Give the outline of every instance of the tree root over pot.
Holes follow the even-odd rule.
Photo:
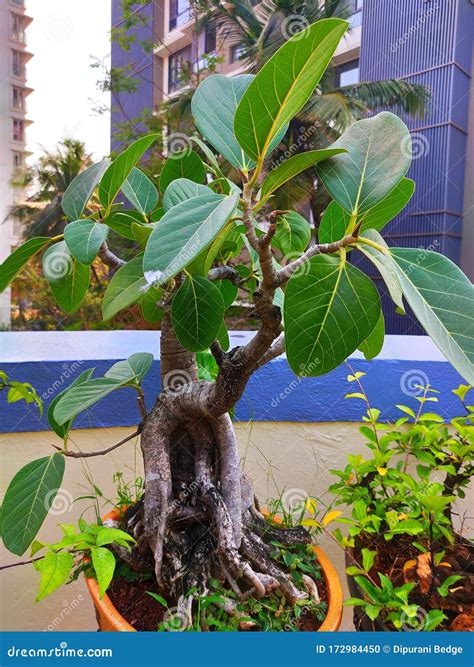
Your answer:
[[[310,577],[303,578],[304,590],[298,590],[290,574],[273,560],[271,541],[287,546],[310,543],[310,534],[302,527],[286,529],[270,525],[255,506],[252,485],[247,475],[241,474],[233,427],[228,415],[208,420],[202,419],[191,424],[182,424],[158,402],[143,426],[142,447],[145,466],[145,494],[139,502],[124,513],[124,527],[138,542],[131,551],[120,549],[114,552],[133,569],[141,572],[153,570],[162,595],[179,610],[180,617],[190,622],[193,600],[189,593],[207,595],[211,577],[233,591],[238,601],[250,597],[261,598],[279,590],[290,605],[301,599],[319,599],[316,584]],[[223,605],[229,614],[238,616],[235,600],[230,600]]]

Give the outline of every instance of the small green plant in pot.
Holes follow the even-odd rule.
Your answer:
[[[333,534],[346,550],[346,569],[351,597],[345,604],[354,606],[354,620],[357,630],[472,630],[474,626],[473,608],[474,600],[473,545],[461,535],[463,520],[452,509],[457,498],[465,498],[465,490],[474,473],[474,407],[466,404],[470,387],[462,384],[454,393],[460,398],[466,414],[445,423],[442,417],[426,408],[438,400],[436,391],[430,387],[419,387],[420,395],[413,397],[420,403],[415,410],[408,406],[398,404],[401,416],[394,424],[379,423],[380,411],[371,407],[361,382],[362,372],[348,375],[348,380],[359,384],[358,391],[349,393],[347,397],[365,400],[368,409],[362,419],[367,423],[359,429],[366,440],[369,455],[348,455],[348,464],[344,469],[331,471],[340,479],[329,488],[337,497],[336,503],[349,506],[350,516],[337,519],[349,527],[345,535],[339,528]]]
[[[279,526],[277,540],[255,502],[251,479],[242,475],[231,413],[253,373],[286,350],[289,365],[298,376],[319,376],[333,370],[359,347],[370,359],[382,348],[384,325],[379,295],[374,282],[348,261],[349,253],[362,252],[380,271],[400,312],[405,298],[430,336],[467,381],[474,381],[473,352],[466,334],[466,313],[473,301],[473,285],[449,259],[435,252],[388,247],[380,234],[386,224],[406,206],[415,185],[406,175],[411,162],[410,132],[399,118],[387,111],[357,122],[329,148],[295,155],[275,166],[269,157],[292,121],[313,93],[349,24],[339,19],[325,19],[310,26],[287,41],[256,75],[210,76],[202,81],[192,99],[192,111],[199,134],[190,138],[185,150],[170,154],[156,183],[137,166],[161,135],[143,136],[112,161],[106,160],[80,173],[64,194],[61,205],[68,220],[63,234],[54,238],[31,238],[0,266],[0,290],[6,287],[32,256],[42,253],[42,266],[56,301],[67,312],[75,312],[88,290],[91,262],[101,261],[109,267],[111,279],[103,299],[104,320],[137,303],[145,319],[161,327],[161,383],[150,397],[144,394],[143,381],[154,359],[140,351],[112,366],[102,378],[87,369],[48,408],[49,422],[63,442],[59,452],[29,464],[16,475],[6,493],[3,508],[3,541],[11,552],[22,555],[32,542],[61,483],[66,460],[87,455],[71,449],[68,436],[78,414],[117,391],[134,391],[138,399],[137,427],[143,458],[145,495],[119,519],[119,528],[133,537],[131,549],[116,543],[114,554],[132,570],[152,572],[160,597],[195,623],[202,599],[216,582],[242,601],[252,596],[259,600],[276,593],[291,607],[314,598],[318,586],[310,575],[295,580],[286,558],[275,552],[273,543],[308,545],[310,533]],[[310,223],[295,211],[274,210],[273,193],[307,169],[332,198],[313,243]],[[260,325],[250,342],[230,350],[224,316],[241,289],[251,298]],[[112,251],[114,233],[137,241],[136,254],[127,263]],[[14,499],[27,487],[33,491],[34,507],[17,506]],[[123,208],[121,192],[133,208]]]

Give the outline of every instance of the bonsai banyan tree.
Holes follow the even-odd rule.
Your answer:
[[[140,303],[144,318],[161,324],[161,389],[151,410],[147,412],[140,383],[152,360],[151,355],[139,352],[113,366],[101,379],[88,370],[50,404],[48,414],[52,429],[65,440],[60,452],[26,465],[11,482],[3,504],[3,541],[13,553],[22,554],[33,540],[60,485],[66,458],[99,454],[70,451],[67,436],[78,414],[115,390],[131,386],[137,390],[142,416],[139,426],[145,473],[145,495],[127,514],[126,530],[138,540],[131,551],[116,545],[116,551],[133,569],[153,568],[160,589],[170,595],[195,588],[204,590],[211,576],[259,597],[276,588],[292,603],[309,594],[274,562],[268,543],[276,538],[256,506],[250,479],[241,473],[235,435],[229,412],[239,400],[252,373],[284,351],[295,374],[314,377],[331,371],[359,347],[369,359],[379,353],[385,333],[378,291],[370,279],[348,261],[350,251],[363,253],[378,269],[399,312],[403,312],[405,298],[427,332],[466,381],[474,383],[473,290],[471,283],[449,259],[429,250],[388,248],[379,232],[405,205],[414,191],[414,183],[405,176],[411,161],[410,133],[401,120],[387,111],[355,123],[331,148],[294,155],[262,177],[263,163],[316,87],[348,25],[344,20],[330,19],[317,22],[285,43],[256,76],[210,76],[201,83],[191,104],[199,134],[166,160],[158,187],[136,166],[159,136],[143,136],[112,161],[98,162],[77,176],[62,198],[62,207],[69,220],[61,237],[29,239],[0,266],[0,287],[4,289],[30,258],[43,251],[42,266],[56,300],[66,312],[74,312],[88,290],[90,265],[98,256],[113,272],[102,305],[105,320],[134,303]],[[318,243],[311,243],[310,224],[296,212],[272,210],[272,194],[295,175],[316,165],[319,182],[333,198],[321,222]],[[223,316],[241,287],[251,295],[260,326],[249,343],[230,350]],[[140,247],[136,256],[125,264],[106,244],[110,230],[136,240]],[[289,544],[310,539],[303,528],[278,531],[278,541]],[[224,177],[219,167],[224,159],[241,175],[235,184]],[[96,189],[100,205],[91,212],[86,206]],[[121,192],[134,209],[130,211],[115,201]],[[32,502],[20,502],[27,488]],[[250,264],[242,265],[240,257],[247,256]],[[179,603],[191,606],[192,597]]]

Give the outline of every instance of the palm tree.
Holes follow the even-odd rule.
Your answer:
[[[345,86],[337,86],[337,74],[335,66],[330,66],[326,71],[316,91],[297,117],[291,123],[283,144],[271,154],[270,162],[276,163],[281,155],[290,149],[291,154],[325,147],[334,142],[349,126],[382,106],[416,116],[422,116],[430,96],[423,85],[393,79],[373,82],[361,82]],[[246,0],[235,0],[231,3],[223,3],[219,0],[194,0],[201,14],[199,27],[208,22],[214,23],[224,41],[241,45],[241,61],[247,71],[256,73],[289,37],[316,21],[325,18],[348,18],[350,14],[348,0],[267,0],[257,3]],[[316,225],[327,203],[324,189],[318,188],[314,176],[314,170],[310,170],[293,179],[280,189],[273,201],[274,206],[281,209],[298,207],[310,202],[314,221]],[[173,114],[185,114],[190,109],[190,100],[194,91],[192,85],[170,103]]]
[[[35,166],[29,167],[14,175],[12,182],[13,187],[23,190],[34,187],[36,192],[24,201],[12,207],[8,217],[13,217],[24,225],[23,237],[27,238],[31,236],[54,236],[62,233],[67,222],[61,207],[62,195],[76,175],[92,164],[91,155],[87,153],[83,142],[73,139],[63,139],[58,145],[55,151],[51,152],[45,150]]]

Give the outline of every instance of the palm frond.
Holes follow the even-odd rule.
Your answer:
[[[362,82],[339,88],[340,92],[350,98],[358,101],[365,105],[369,111],[384,108],[389,108],[395,111],[402,111],[414,116],[422,117],[426,111],[430,98],[429,90],[423,85],[402,80],[391,79],[371,82]]]

